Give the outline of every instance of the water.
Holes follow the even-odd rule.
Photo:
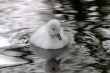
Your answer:
[[[60,6],[60,4],[54,2],[50,3],[49,0],[48,1],[44,0],[0,0],[0,47],[4,47],[12,45],[18,44],[21,46],[29,45],[25,43],[27,42],[27,41],[32,32],[38,28],[43,25],[49,20],[54,18],[58,18],[59,20],[63,20],[62,14],[53,14],[54,8],[59,8]],[[70,21],[72,22],[65,22],[65,24],[63,26],[67,32],[68,36],[69,36],[71,41],[70,43],[69,50],[64,54],[61,56],[62,60],[61,65],[61,73],[99,73],[102,71],[91,66],[87,66],[87,64],[93,63],[97,63],[96,59],[87,55],[89,55],[88,50],[85,46],[81,47],[80,45],[74,45],[74,39],[73,37],[76,32],[76,31],[71,30],[74,29],[75,25],[73,25],[74,21]],[[42,59],[35,56],[31,54],[29,55],[23,56],[33,60],[35,62],[27,64],[18,66],[8,67],[0,69],[0,73],[45,73],[44,68],[45,61]],[[18,50],[23,52],[22,53],[16,52],[14,50],[14,53],[12,54],[13,51],[7,52],[3,53],[6,55],[11,55],[9,56],[17,55],[21,55],[27,52],[25,52],[18,48]],[[31,50],[28,48],[23,48],[23,50]],[[2,53],[3,52],[3,48],[1,48]],[[23,38],[22,35],[25,35]],[[21,63],[23,62],[20,59]],[[22,37],[23,39],[20,38]],[[69,25],[66,25],[67,24]],[[26,61],[27,63],[27,60]]]
[[[33,63],[25,64],[26,61],[26,63],[28,62],[27,60],[23,60],[23,61],[18,58],[19,59],[12,59],[8,56],[19,56],[23,54],[23,53],[12,51],[3,51],[3,49],[2,47],[12,46],[18,44],[21,46],[25,45],[25,40],[30,37],[23,37],[26,38],[22,40],[22,38],[20,41],[21,36],[26,34],[29,33],[29,34],[33,32],[39,27],[42,25],[43,25],[49,20],[54,18],[58,18],[52,13],[53,11],[53,4],[48,1],[40,0],[0,0],[0,31],[0,42],[1,52],[6,55],[6,59],[4,56],[2,56],[5,61],[10,64],[6,64],[5,67],[7,68],[1,68],[0,71],[2,73],[35,73],[45,73],[44,68],[45,61],[40,58],[37,57],[33,55],[31,55],[25,56],[35,61]],[[11,59],[11,63],[7,62],[8,57],[9,58]],[[19,64],[24,64],[26,65],[15,66]],[[2,60],[0,60],[2,63],[0,64],[3,65],[2,62],[3,64]],[[8,67],[8,66],[12,66],[13,67]],[[28,49],[30,48],[25,48]],[[70,34],[69,32],[68,34]],[[14,61],[14,64],[13,62]]]

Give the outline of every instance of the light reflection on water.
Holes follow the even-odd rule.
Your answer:
[[[44,25],[47,21],[56,17],[60,17],[60,13],[59,15],[56,15],[52,14],[53,9],[52,5],[59,5],[57,4],[51,4],[45,0],[0,0],[0,37],[0,47],[7,46],[11,44],[9,43],[20,43],[24,41],[23,39],[19,40],[19,37],[20,39],[22,35],[25,35],[25,33],[30,33],[34,32],[34,30],[42,25]],[[75,43],[73,37],[73,33],[77,33],[72,30],[75,25],[74,24],[73,26],[74,21],[70,22],[68,22],[68,26],[67,24],[65,27],[66,30],[70,29],[69,30],[68,34],[71,38],[71,43],[72,43],[70,46],[69,53],[68,51],[64,54],[63,54],[61,58],[63,59],[63,60],[61,64],[61,69],[62,73],[100,73],[100,70],[96,69],[93,67],[86,66],[88,62],[89,63],[97,63],[93,57],[87,56],[89,54],[85,51],[88,51],[86,47],[82,47],[79,45],[74,45],[73,43]],[[12,67],[0,69],[0,72],[3,73],[45,73],[44,69],[44,65],[45,61],[40,58],[37,57],[31,54],[26,57],[35,61],[32,63],[24,65]],[[23,48],[27,51],[30,48]],[[56,8],[60,7],[60,4],[59,6],[55,6]],[[23,37],[26,39],[29,37]],[[47,1],[51,1],[53,0],[49,0]],[[73,25],[69,25],[70,24],[71,24]],[[66,26],[68,27],[67,29]],[[44,1],[46,2],[43,2]]]
[[[0,3],[0,36],[5,37],[1,39],[0,40],[0,46],[3,46],[10,45],[10,43],[17,43],[22,42],[22,40],[20,41],[18,40],[21,36],[25,34],[25,33],[32,32],[38,27],[45,24],[49,19],[55,18],[54,14],[52,14],[53,9],[52,8],[51,4],[48,3],[50,2],[42,2],[46,0],[1,0]],[[71,26],[67,25],[69,28],[64,27],[67,31],[69,29],[70,30],[68,34],[71,38],[71,42],[69,52],[68,51],[60,57],[64,60],[61,63],[61,69],[62,73],[99,73],[99,71],[92,67],[87,67],[86,64],[87,60],[94,62],[93,58],[89,57],[88,57],[84,54],[83,53],[84,49],[81,49],[81,47],[73,45],[74,41],[73,36],[74,31],[70,29],[74,29]],[[0,69],[0,72],[3,73],[45,73],[44,69],[44,65],[45,61],[40,58],[37,57],[33,55],[28,55],[27,58],[34,60],[34,63],[32,63],[24,65],[19,66],[11,67]],[[72,24],[71,21],[70,24]],[[24,49],[27,50],[27,48]],[[74,28],[74,25],[73,26]],[[71,46],[72,45],[74,46]]]
[[[14,36],[16,36],[17,35],[18,39],[19,37],[20,36],[16,34],[22,34],[26,32],[30,32],[30,29],[33,29],[31,30],[32,32],[36,29],[35,28],[40,26],[44,24],[50,19],[54,18],[54,14],[53,16],[52,11],[53,11],[51,5],[47,4],[44,2],[43,1],[45,0],[1,0],[0,3],[0,32],[0,47],[3,47],[8,46],[12,43],[20,42],[17,40],[15,41],[12,41]],[[0,72],[3,73],[10,73],[8,72],[15,73],[29,73],[33,72],[40,73],[44,73],[44,61],[42,61],[42,59],[34,57],[33,55],[31,55],[27,56],[35,61],[35,62],[31,64],[30,62],[30,64],[12,67],[0,69]],[[24,30],[22,31],[18,29],[22,29],[24,28],[28,28]],[[15,40],[17,38],[13,39]],[[6,59],[5,57],[4,60]],[[12,42],[9,42],[10,41]]]
[[[3,47],[11,45],[10,44],[8,41],[9,40],[1,37],[0,38],[0,47]]]
[[[42,2],[45,0],[1,0],[0,3],[0,21],[1,25],[0,26],[1,29],[0,30],[0,35],[5,37],[3,38],[5,39],[1,39],[0,44],[1,44],[0,47],[3,46],[9,46],[11,42],[12,43],[16,43],[16,41],[19,42],[18,40],[10,42],[8,41],[13,40],[13,37],[17,35],[19,39],[19,36],[18,36],[20,33],[23,34],[27,32],[30,32],[30,29],[32,29],[31,31],[33,32],[36,28],[37,27],[38,27],[44,24],[50,19],[55,18],[55,17],[52,13],[53,10],[52,9],[51,5],[49,5],[48,1],[46,5],[46,2]],[[39,73],[44,73],[43,64],[44,66],[44,60],[43,60],[32,55],[27,56],[35,61],[35,62],[30,64],[14,67],[5,68],[0,70],[1,72],[2,73],[9,73],[7,72],[16,73],[29,73],[33,72],[34,73],[34,72]],[[70,69],[72,69],[67,66],[73,67],[72,66],[74,65],[70,64],[74,62],[71,62],[66,66],[67,63],[65,62],[61,64],[64,64],[62,65],[64,70],[61,70],[65,73]],[[69,56],[65,55],[71,60],[74,57],[70,56]],[[18,29],[22,29],[24,28],[28,28],[23,30],[24,31],[22,31]],[[72,37],[71,33],[68,34]],[[68,73],[73,73],[69,71]],[[1,30],[2,28],[4,30]]]

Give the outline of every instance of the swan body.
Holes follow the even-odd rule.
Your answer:
[[[54,58],[55,58],[64,52],[67,48],[68,42],[69,44],[68,40],[68,36],[64,33],[63,27],[62,29],[60,21],[56,19],[53,19],[51,20],[46,24],[41,27],[36,31],[32,34],[29,41],[30,41],[30,44],[34,51],[36,55],[40,57],[48,60]]]

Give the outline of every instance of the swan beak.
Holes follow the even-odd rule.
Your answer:
[[[57,34],[58,39],[61,40],[62,40],[62,38],[60,34]]]

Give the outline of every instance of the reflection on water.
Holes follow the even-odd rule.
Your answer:
[[[0,47],[1,47],[9,46],[13,44],[18,44],[22,45],[26,42],[29,37],[25,36],[23,37],[25,40],[20,39],[22,35],[25,35],[27,33],[31,33],[38,27],[45,24],[48,20],[55,18],[55,17],[52,13],[53,9],[51,4],[47,1],[43,0],[0,0],[0,32],[0,36],[4,38],[1,38],[0,41]],[[31,49],[27,48],[22,48],[18,47],[16,48],[12,51],[13,48],[11,46],[11,49],[6,51],[3,51],[3,54],[11,56],[17,57],[16,61],[11,58],[7,56],[9,58],[4,57],[2,60],[0,59],[1,62],[3,60],[7,62],[8,58],[10,59],[10,63],[8,62],[9,64],[16,63],[17,63],[18,60],[21,64],[27,62],[23,60],[23,61],[19,59],[19,57],[27,60],[31,59],[35,61],[34,62],[29,64],[17,66],[12,67],[8,67],[0,69],[0,72],[3,73],[34,73],[45,73],[44,69],[44,65],[45,61],[41,59],[36,57],[32,54],[29,55],[29,51],[26,51]],[[25,53],[28,53],[28,55],[23,54]],[[8,63],[6,66],[9,66]],[[17,51],[19,52],[14,52]],[[21,52],[23,53],[18,53]],[[4,48],[0,48],[2,49]],[[14,64],[16,65],[18,64]]]
[[[11,45],[10,44],[7,39],[3,38],[4,37],[0,37],[0,47],[3,47]]]
[[[62,19],[61,14],[55,15],[52,13],[54,8],[53,9],[52,5],[56,5],[54,4],[56,3],[49,4],[51,3],[47,1],[49,1],[53,1],[51,0],[45,1],[47,0],[0,0],[0,36],[4,37],[3,41],[0,41],[0,45],[2,46],[6,46],[14,43],[15,44],[19,44],[24,46],[24,43],[28,42],[29,35],[38,27],[45,24],[50,19],[59,17],[59,19]],[[74,41],[73,37],[73,33],[77,33],[74,31],[70,29],[73,29],[74,25],[70,25],[75,22],[73,20],[71,24],[71,22],[66,22],[69,24],[64,26],[66,31],[70,31],[66,33],[71,37],[70,39],[72,44],[70,45],[70,49],[64,54],[60,57],[63,59],[61,63],[61,72],[64,73],[100,73],[100,71],[95,69],[94,67],[90,67],[86,66],[86,63],[97,63],[94,59],[93,57],[86,56],[89,54],[85,51],[89,51],[85,48],[87,47],[82,47],[74,45],[73,46]],[[26,57],[26,59],[30,59],[34,60],[34,62],[29,64],[12,67],[9,67],[1,69],[0,70],[1,73],[45,73],[44,68],[45,61],[42,59],[37,57],[32,54],[29,54],[29,52],[31,49],[24,47],[26,48],[22,48],[18,47],[16,50],[20,52],[22,52],[23,57]],[[61,6],[58,4],[55,4],[58,6],[55,6],[55,8],[59,8]],[[18,54],[19,56],[22,54],[16,53],[15,52],[16,56]],[[28,53],[28,55],[24,55],[23,53]],[[65,16],[65,18],[66,18],[68,19],[69,18]],[[21,37],[24,38],[25,39],[21,39]],[[10,54],[11,51],[7,53]],[[22,35],[26,35],[23,37],[22,36]],[[86,49],[81,49],[84,48]],[[12,53],[11,55],[13,55]]]

